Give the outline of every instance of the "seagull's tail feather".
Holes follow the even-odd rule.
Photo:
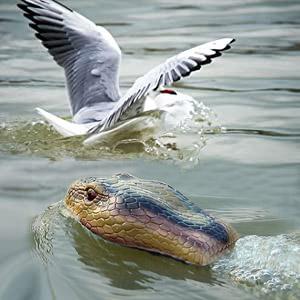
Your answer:
[[[86,124],[77,124],[67,121],[52,114],[40,108],[36,108],[36,110],[40,115],[44,117],[47,122],[54,127],[56,131],[65,137],[69,137],[73,136],[82,135],[86,134],[91,126],[92,125]]]

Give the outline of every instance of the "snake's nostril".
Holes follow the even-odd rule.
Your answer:
[[[94,189],[90,188],[87,190],[87,200],[92,201],[97,197],[97,193]]]

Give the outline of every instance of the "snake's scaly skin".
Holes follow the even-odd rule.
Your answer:
[[[119,174],[109,178],[89,178],[75,182],[71,185],[65,198],[65,204],[74,216],[86,227],[94,233],[106,239],[120,244],[163,254],[194,264],[206,265],[212,262],[227,249],[233,246],[238,237],[236,231],[228,224],[211,216],[196,206],[182,194],[170,186],[161,182],[145,180],[126,174]]]

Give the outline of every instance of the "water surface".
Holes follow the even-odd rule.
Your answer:
[[[179,1],[175,0],[153,1],[86,1],[72,0],[65,3],[111,31],[123,50],[123,59],[121,71],[121,89],[126,90],[136,78],[172,54],[217,38],[232,36],[238,39],[231,50],[187,79],[175,85],[180,91],[191,95],[211,109],[212,124],[204,123],[207,131],[193,134],[193,142],[198,142],[199,148],[180,153],[166,149],[161,152],[147,152],[140,143],[115,149],[84,149],[77,139],[62,139],[40,121],[34,110],[37,105],[60,116],[68,116],[69,112],[62,71],[53,61],[35,38],[12,0],[2,0],[0,4],[0,216],[0,298],[7,299],[120,299],[181,299],[184,294],[190,299],[299,299],[299,246],[300,142],[299,68],[300,48],[298,37],[300,33],[300,1],[237,0],[231,1]],[[87,176],[108,176],[121,172],[131,173],[136,176],[167,182],[181,191],[202,207],[232,222],[242,237],[235,253],[211,267],[201,268],[187,265],[168,258],[110,244],[91,236],[77,224],[60,215],[52,214],[47,220],[48,231],[41,225],[37,234],[33,229],[36,218],[50,205],[62,199],[69,184],[77,178]],[[49,250],[39,249],[37,239],[44,232],[43,241],[49,240]],[[251,268],[262,269],[261,273],[249,274],[244,270]],[[267,285],[269,273],[273,280],[274,286]],[[276,258],[275,263],[270,258],[271,253]],[[259,258],[252,262],[254,254]]]

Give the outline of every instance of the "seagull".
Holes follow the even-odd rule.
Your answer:
[[[209,64],[213,58],[220,56],[222,51],[230,49],[230,44],[234,42],[234,38],[223,38],[194,47],[169,58],[142,76],[136,79],[132,86],[121,96],[119,84],[119,71],[121,60],[121,50],[113,37],[105,28],[94,23],[80,14],[55,0],[22,0],[16,5],[22,10],[25,17],[30,21],[29,26],[35,31],[35,35],[47,49],[58,65],[64,69],[69,98],[72,117],[72,122],[63,119],[40,108],[36,108],[37,112],[62,135],[66,137],[80,135],[88,135],[85,144],[93,143],[103,133],[115,128],[123,122],[136,117],[146,111],[155,109],[172,113],[172,107],[177,107],[175,118],[180,118],[180,107],[193,98],[166,87],[198,70],[204,65]]]

